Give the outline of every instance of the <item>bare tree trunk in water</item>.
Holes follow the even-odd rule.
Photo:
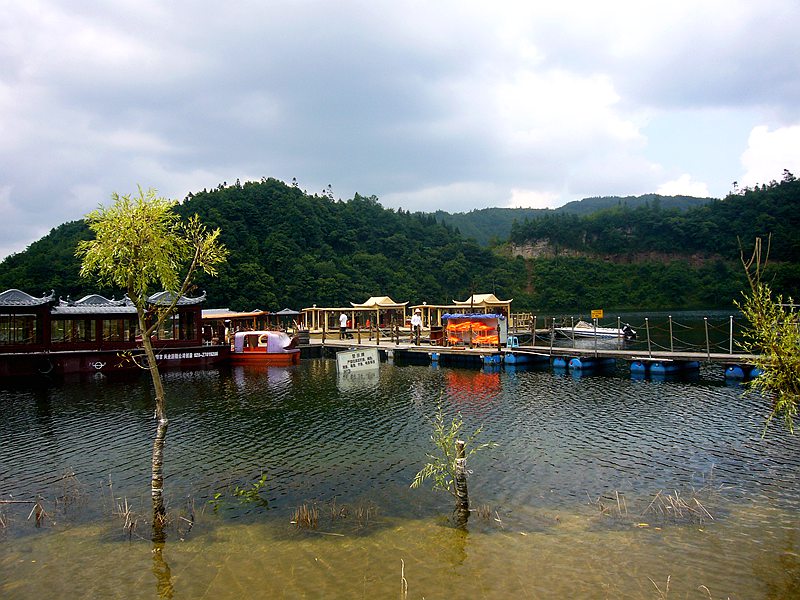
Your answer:
[[[143,313],[140,317],[140,328],[143,333],[142,339],[148,368],[153,382],[156,404],[154,417],[158,420],[155,439],[153,445],[151,479],[151,494],[153,509],[153,542],[163,542],[165,538],[164,526],[166,519],[166,512],[163,499],[163,454],[167,431],[169,422],[165,410],[165,398],[164,389],[151,340],[144,326],[144,317]]]
[[[456,526],[461,527],[466,526],[470,515],[467,481],[465,442],[461,440],[456,440],[455,479],[456,511]]]

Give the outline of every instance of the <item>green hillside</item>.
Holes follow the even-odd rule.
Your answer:
[[[397,301],[448,303],[474,292],[494,292],[501,298],[513,298],[515,311],[583,311],[591,308],[624,309],[730,308],[745,284],[739,257],[738,236],[749,246],[756,235],[773,234],[772,263],[767,274],[776,290],[797,297],[800,287],[799,184],[794,179],[685,209],[664,206],[658,197],[633,206],[624,201],[584,216],[554,210],[509,226],[512,233],[488,250],[437,215],[382,208],[377,198],[359,196],[345,202],[309,194],[272,178],[191,193],[177,209],[184,214],[198,213],[206,225],[219,228],[231,256],[218,277],[198,280],[198,288],[208,291],[207,306],[240,310],[341,306],[376,295],[390,295]],[[79,265],[73,254],[78,241],[90,235],[82,220],[61,225],[20,253],[0,262],[0,289],[19,288],[37,295],[55,288],[57,295],[76,297],[94,291],[119,297],[120,290],[99,290],[78,278]],[[513,250],[534,244],[547,246],[551,255],[537,258],[514,257]],[[515,209],[488,209],[472,212],[495,216]]]
[[[558,208],[553,209],[515,208],[491,208],[477,209],[463,213],[448,213],[440,210],[433,213],[437,220],[458,230],[464,237],[473,239],[483,246],[489,246],[498,241],[507,240],[515,223],[520,223],[551,215],[564,214],[587,215],[606,209],[620,207],[636,208],[646,206],[652,203],[659,203],[662,208],[682,210],[702,206],[715,200],[711,198],[698,198],[686,196],[662,196],[655,194],[621,197],[596,197],[570,202]]]

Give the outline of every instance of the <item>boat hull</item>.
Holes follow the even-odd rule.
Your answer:
[[[0,354],[0,377],[21,377],[100,373],[109,374],[141,371],[144,363],[142,349],[130,349],[124,350],[86,350]],[[157,361],[160,369],[198,369],[214,367],[227,361],[230,355],[230,347],[226,345],[162,348],[156,348]],[[127,353],[132,353],[136,360],[131,359]]]
[[[265,365],[286,366],[299,364],[300,360],[300,349],[293,349],[283,352],[275,352],[271,353],[258,351],[236,352],[231,352],[230,359],[232,365]]]

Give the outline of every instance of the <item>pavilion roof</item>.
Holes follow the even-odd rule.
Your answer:
[[[513,300],[500,300],[493,294],[474,294],[465,301],[461,301],[453,300],[454,304],[460,306],[465,306],[469,305],[474,306],[490,306],[495,305],[510,304]]]
[[[409,302],[397,303],[387,296],[374,296],[376,297],[371,297],[365,302],[360,304],[351,302],[352,306],[355,308],[404,308]]]

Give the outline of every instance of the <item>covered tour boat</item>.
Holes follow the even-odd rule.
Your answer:
[[[231,362],[235,365],[253,365],[262,364],[284,366],[298,364],[300,360],[300,351],[297,337],[291,337],[285,333],[277,331],[242,331],[234,334],[233,347],[231,354]]]

